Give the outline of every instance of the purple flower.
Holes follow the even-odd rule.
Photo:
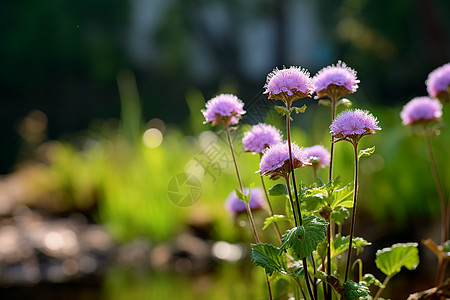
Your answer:
[[[346,139],[353,143],[357,143],[362,136],[374,134],[376,130],[382,130],[378,125],[378,120],[371,114],[369,112],[358,109],[353,110],[349,109],[339,114],[330,126],[331,132],[336,141]]]
[[[418,97],[414,98],[405,105],[402,110],[400,115],[402,119],[404,125],[414,125],[420,123],[426,124],[433,121],[440,121],[442,114],[442,104],[436,99],[424,96],[425,97]]]
[[[334,101],[337,101],[342,96],[347,94],[356,92],[358,85],[359,81],[356,76],[356,71],[350,68],[342,61],[337,61],[339,62],[335,65],[328,66],[322,69],[315,75],[313,79],[314,90],[318,96],[315,98],[321,98],[327,96]]]
[[[310,163],[313,164],[319,164],[317,165],[323,168],[329,165],[331,157],[329,152],[328,151],[324,146],[320,145],[315,145],[311,147],[302,148],[307,153],[307,157]]]
[[[232,191],[227,199],[225,206],[231,215],[235,216],[240,214],[246,212],[246,205],[243,201],[238,199],[235,191]],[[262,209],[265,204],[265,195],[264,191],[260,188],[251,188],[250,196],[249,205],[252,210]],[[248,192],[248,188],[243,191],[246,195]]]
[[[273,126],[261,123],[254,126],[247,132],[245,134],[242,140],[242,143],[244,147],[244,151],[256,153],[261,153],[265,148],[278,143],[282,141],[281,133]]]
[[[280,177],[286,177],[290,173],[289,152],[289,148],[287,142],[285,143],[279,143],[271,146],[263,151],[263,155],[261,159],[259,167],[261,174],[270,176],[271,179],[276,179]],[[295,144],[291,142],[292,155],[294,166],[294,168],[299,168],[305,165],[309,165],[306,152]]]
[[[281,100],[285,102],[290,106],[291,102],[298,99],[306,97],[310,97],[310,93],[312,89],[312,83],[309,72],[305,69],[292,66],[288,69],[285,68],[281,70],[277,68],[267,75],[264,94],[269,94],[269,99]]]
[[[437,98],[443,102],[450,102],[450,63],[447,63],[431,72],[428,76],[426,82],[428,94],[432,97]]]
[[[205,123],[212,122],[212,125],[222,124],[225,127],[229,125],[233,125],[238,123],[241,116],[246,113],[243,109],[244,103],[239,99],[235,96],[231,94],[221,94],[209,100],[206,104],[206,109],[201,111],[206,119]]]

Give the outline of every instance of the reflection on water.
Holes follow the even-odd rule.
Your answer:
[[[138,299],[175,299],[180,300],[219,299],[232,299],[236,300],[243,299],[265,299],[264,288],[264,272],[260,269],[251,268],[251,265],[240,265],[224,263],[216,266],[214,272],[206,273],[193,276],[174,272],[158,272],[126,268],[113,268],[109,271],[104,280],[102,293],[103,299],[113,300]],[[250,276],[254,276],[253,280],[257,283],[251,281]]]
[[[93,299],[116,300],[143,299],[175,299],[179,300],[222,299],[246,300],[251,299],[266,299],[264,292],[264,274],[261,269],[252,268],[248,265],[240,265],[226,263],[217,265],[213,273],[200,274],[195,276],[168,271],[153,272],[147,268],[131,267],[109,267],[103,276],[91,275],[82,279],[64,283],[54,283],[42,282],[37,285],[31,285],[17,286],[0,289],[1,299],[34,299],[38,300],[45,299],[77,299],[88,300]],[[256,276],[252,279],[257,283],[251,282],[250,276]]]

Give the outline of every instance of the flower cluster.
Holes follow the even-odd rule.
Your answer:
[[[282,142],[282,137],[278,129],[273,126],[261,123],[254,126],[247,132],[245,134],[242,140],[242,143],[244,147],[244,151],[255,153],[261,153],[266,148],[270,146]]]
[[[427,79],[425,83],[426,83],[427,89],[429,95],[434,98],[438,98],[441,102],[446,103],[450,102],[450,63],[448,63],[436,69],[429,74]]]
[[[263,153],[260,163],[259,167],[261,174],[270,176],[271,179],[276,179],[280,177],[286,177],[290,173],[289,154],[289,145],[286,143],[278,143],[267,148]],[[294,169],[310,164],[308,161],[307,154],[304,150],[295,144],[291,142],[292,157],[293,161]]]
[[[304,150],[307,154],[308,162],[312,164],[313,165],[315,164],[320,167],[323,168],[329,165],[330,163],[331,156],[327,149],[325,149],[325,147],[321,145],[313,145],[315,146],[303,148]]]
[[[238,198],[235,191],[231,192],[226,201],[225,206],[227,210],[231,215],[236,216],[242,213],[246,213],[246,203]],[[250,188],[250,199],[248,204],[251,210],[255,210],[264,208],[265,202],[265,195],[264,191],[260,188]],[[248,194],[249,189],[244,189],[245,194]]]
[[[316,98],[328,97],[334,101],[338,100],[338,99],[344,95],[356,92],[358,85],[359,81],[356,76],[356,71],[348,67],[344,62],[338,61],[339,62],[335,65],[328,66],[322,69],[314,76],[313,80],[314,90],[317,94]]]
[[[404,125],[428,124],[430,122],[439,122],[442,115],[442,105],[437,99],[433,99],[429,97],[424,96],[422,97],[417,97],[408,102],[403,108],[400,115]]]
[[[220,124],[226,127],[230,125],[234,125],[238,123],[241,117],[245,112],[243,108],[245,104],[239,99],[235,96],[230,94],[221,94],[209,100],[206,104],[206,109],[201,111],[206,119],[205,123],[212,122],[213,126]]]
[[[378,120],[371,114],[369,112],[358,109],[353,110],[349,109],[339,114],[330,126],[331,132],[336,141],[346,139],[352,142],[357,142],[362,136],[374,134],[376,130],[382,130],[378,125]]]
[[[312,90],[312,83],[309,72],[303,68],[291,66],[289,69],[275,69],[267,76],[264,94],[269,94],[269,99],[282,100],[289,106],[294,100],[306,97],[309,97]]]

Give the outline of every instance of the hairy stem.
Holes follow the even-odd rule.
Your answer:
[[[294,221],[295,226],[298,227],[298,222],[295,208],[294,204],[291,190],[289,180],[288,174],[287,176],[284,176],[284,177],[286,184],[288,192],[288,194],[292,210],[293,211]]]
[[[358,156],[357,149],[358,143],[356,142],[353,144],[354,148],[355,160],[354,181],[354,194],[353,201],[352,216],[350,233],[349,246],[347,260],[345,275],[345,279],[344,282],[346,282],[348,277],[348,274],[350,263],[352,248],[352,244],[354,231],[356,215],[357,192],[358,190]]]
[[[440,201],[441,219],[441,246],[447,239],[447,210],[446,212],[444,193],[441,185],[437,171],[436,164],[435,162],[430,139],[430,129],[425,127],[425,133],[424,133],[426,144],[428,157],[429,159],[433,175],[436,187],[439,197]]]
[[[332,272],[331,271],[331,256],[332,228],[332,223],[330,219],[327,229],[327,276],[331,276]],[[333,177],[333,173],[334,151],[334,146],[333,139],[331,136],[330,155],[330,159],[329,172],[328,181],[331,181]],[[336,112],[336,101],[338,100],[331,96],[331,122],[333,122],[335,118]],[[324,284],[324,288],[326,291],[326,295],[325,300],[331,300],[332,296],[332,292],[330,287]]]
[[[294,170],[294,164],[292,154],[291,139],[290,134],[290,114],[287,114],[286,117],[287,137],[288,146],[289,152],[290,170],[292,177],[293,186],[295,199],[296,200],[295,202],[299,220],[300,227],[302,224],[302,218],[298,196],[297,188]]]
[[[227,125],[225,128],[228,141],[233,160],[237,177],[238,179],[239,184],[241,193],[245,194],[244,193],[244,190],[238,167],[233,144],[231,139],[229,127]],[[248,203],[246,203],[246,209],[247,213],[251,226],[254,237],[257,244],[259,244],[260,240],[258,235],[253,217],[250,207]],[[265,273],[265,276],[268,289],[269,299],[271,300],[273,299],[272,294],[270,283],[267,273]]]
[[[294,191],[296,202],[297,214],[298,212],[299,225],[302,226],[302,218],[298,196],[295,176],[294,169],[294,165],[293,161],[292,154],[290,127],[290,112],[286,116],[286,121],[287,139],[289,152],[290,170],[292,175],[292,179]],[[305,278],[306,283],[311,299],[315,299],[312,291],[311,286],[312,281],[309,275],[308,271],[306,258],[303,258],[303,264],[305,271]],[[290,105],[287,105],[287,109],[290,110]],[[291,205],[293,201],[291,196]],[[293,211],[295,211],[295,207],[293,207]],[[289,184],[288,189],[290,190]],[[295,219],[295,212],[294,217]]]

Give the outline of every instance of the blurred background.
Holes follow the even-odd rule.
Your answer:
[[[222,299],[264,299],[262,270],[249,268],[248,243],[252,240],[244,218],[232,219],[224,208],[225,200],[236,184],[223,135],[211,132],[200,112],[207,100],[219,92],[235,93],[245,102],[248,113],[234,137],[245,185],[258,184],[258,158],[241,151],[240,138],[250,125],[264,121],[283,127],[280,116],[273,113],[272,104],[262,94],[266,76],[275,67],[301,65],[314,74],[323,67],[342,60],[357,71],[361,81],[359,91],[350,97],[355,107],[369,109],[380,121],[382,132],[364,140],[362,147],[376,146],[376,154],[361,162],[362,173],[357,233],[374,244],[362,253],[365,269],[384,279],[373,263],[376,250],[400,242],[417,242],[428,237],[439,241],[439,206],[423,138],[401,125],[399,114],[402,106],[413,97],[426,95],[425,79],[432,70],[450,61],[450,2],[445,0],[300,0],[257,1],[185,0],[7,1],[0,2],[0,127],[2,131],[0,153],[0,293],[9,299],[34,298],[119,299],[133,297],[140,299]],[[300,100],[299,105],[308,104],[307,113],[295,117],[295,140],[304,147],[320,143],[329,147],[329,111],[312,100]],[[394,279],[384,295],[407,295],[433,286],[436,260],[428,250],[420,245],[421,264],[415,272],[404,272]],[[445,106],[442,133],[432,140],[441,180],[448,189],[450,183],[448,110]],[[349,145],[337,145],[339,162],[335,169],[346,183],[352,179],[352,153]],[[312,182],[310,169],[297,172],[303,183]],[[284,204],[282,199],[274,199],[276,209],[282,212]],[[260,226],[266,214],[258,211]],[[196,176],[190,179],[184,176],[185,171]]]

